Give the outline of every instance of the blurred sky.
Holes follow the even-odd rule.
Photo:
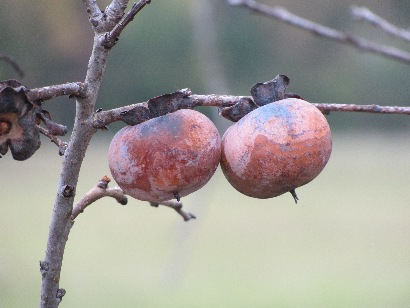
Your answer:
[[[278,74],[287,74],[291,80],[289,91],[298,93],[310,102],[394,105],[409,105],[407,90],[410,86],[409,66],[399,62],[360,52],[353,48],[319,38],[301,30],[238,7],[231,7],[223,0],[153,0],[127,28],[111,53],[97,105],[105,109],[147,100],[151,97],[188,87],[198,94],[212,93],[242,95],[249,95],[249,89],[254,83],[269,80]],[[84,80],[92,42],[92,31],[81,1],[60,1],[50,5],[48,1],[39,1],[34,4],[27,0],[3,2],[0,14],[0,52],[13,56],[27,74],[21,81],[31,88],[67,82]],[[399,26],[406,28],[410,25],[410,1],[358,1],[344,0],[336,1],[302,0],[260,1],[270,5],[282,5],[294,13],[317,22],[382,43],[408,49],[406,44],[385,34],[371,26],[354,20],[349,12],[352,4],[368,6],[371,10]],[[368,130],[402,130],[410,126],[406,116],[342,114],[332,114],[328,118],[333,130],[363,129]],[[56,119],[71,127],[74,104],[64,97],[47,103],[46,107]],[[17,78],[17,74],[5,63],[0,63],[0,79]],[[100,1],[101,8],[109,1]]]

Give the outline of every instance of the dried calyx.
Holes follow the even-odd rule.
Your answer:
[[[286,93],[287,86],[289,85],[290,79],[285,75],[277,75],[274,79],[261,83],[257,83],[253,85],[250,91],[253,98],[244,97],[239,100],[235,105],[227,107],[219,108],[220,115],[231,121],[236,122],[252,111],[264,105],[287,98],[302,98],[298,95],[293,93]]]
[[[32,156],[41,145],[39,133],[38,125],[42,120],[47,128],[55,135],[62,135],[66,133],[66,129],[60,125],[51,121],[48,112],[42,109],[39,104],[31,102],[27,96],[28,89],[15,80],[7,80],[5,81],[0,81],[0,156],[6,154],[9,148],[14,159],[20,161],[25,160]],[[59,126],[59,130],[54,128]],[[46,117],[47,121],[43,121]]]

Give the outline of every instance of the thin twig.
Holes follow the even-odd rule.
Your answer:
[[[39,132],[49,138],[51,141],[52,142],[58,146],[60,156],[63,156],[67,148],[68,145],[69,144],[61,140],[54,135],[49,132],[49,130],[39,125],[38,126]]]
[[[97,184],[97,185],[87,192],[73,207],[71,216],[71,220],[74,221],[79,214],[83,213],[86,208],[93,203],[98,200],[104,197],[111,197],[117,200],[117,202],[123,205],[127,205],[128,199],[125,193],[121,188],[117,187],[112,188],[108,188],[108,184],[110,183],[111,179],[105,175]],[[173,209],[180,215],[181,215],[184,221],[188,221],[192,219],[196,219],[196,216],[191,213],[186,212],[182,209],[183,203],[172,200],[168,201],[164,201],[157,203],[151,203],[150,202],[151,206],[157,207],[161,205],[169,207]]]
[[[367,113],[388,114],[395,114],[410,115],[410,107],[389,106],[369,105],[342,104],[320,104],[314,103],[313,105],[323,112],[323,113],[328,114],[331,112],[363,112]]]
[[[111,197],[117,200],[117,202],[123,205],[126,205],[128,200],[127,197],[120,187],[116,187],[112,188],[108,188],[108,185],[111,180],[108,176],[105,176],[97,183],[98,184],[89,191],[73,206],[73,210],[71,216],[71,220],[74,221],[77,216],[84,211],[86,207],[98,200],[104,197]]]
[[[242,98],[249,98],[245,96],[217,95],[211,94],[209,95],[191,95],[184,98],[179,103],[174,104],[172,112],[180,109],[187,108],[193,108],[201,106],[218,107],[227,107],[232,106],[236,103]],[[129,111],[134,110],[139,110],[141,114],[147,112],[149,109],[148,105],[148,101],[139,103],[133,104],[105,111],[101,111],[94,114],[93,122],[93,126],[97,128],[104,128],[108,125],[114,122],[119,121],[123,121],[123,114]]]
[[[410,41],[410,31],[404,29],[396,26],[379,16],[374,13],[369,9],[365,7],[352,6],[352,14],[356,19],[367,22],[379,28],[385,32],[393,36],[397,37],[406,41]]]
[[[282,7],[276,6],[273,7],[262,4],[252,0],[227,0],[232,5],[236,5],[243,6],[253,11],[270,17],[307,31],[324,38],[329,39],[352,46],[361,51],[376,54],[406,63],[406,64],[410,64],[410,53],[404,51],[393,47],[374,43],[359,37],[336,30],[311,21],[294,14]]]
[[[11,65],[14,70],[16,71],[20,78],[23,78],[24,76],[24,72],[20,67],[16,61],[11,57],[3,54],[0,54],[0,60],[1,60]]]
[[[251,97],[249,96],[245,96],[223,95],[217,95],[213,94],[207,95],[197,95],[193,94],[188,98],[192,99],[192,104],[196,107],[203,106],[224,107],[228,107],[233,105],[243,98],[247,98],[251,99]]]
[[[104,40],[102,44],[105,48],[109,49],[113,47],[118,39],[121,33],[124,29],[128,23],[132,21],[138,12],[142,10],[145,6],[151,2],[151,0],[141,0],[137,3],[134,3],[132,7],[129,12],[125,14],[122,18],[109,33],[106,34]]]
[[[80,82],[72,82],[58,85],[49,86],[38,88],[28,90],[27,95],[30,101],[43,101],[52,99],[56,97],[65,95],[74,96],[81,96],[84,89],[84,84]]]
[[[173,104],[173,109],[169,112],[173,112],[185,108],[195,108],[201,106],[207,106],[224,108],[232,106],[244,99],[252,101],[252,96],[246,96],[218,95],[213,94],[209,95],[200,95],[192,94],[182,99],[179,104]],[[324,113],[337,112],[361,112],[385,114],[397,114],[410,115],[410,107],[367,105],[345,104],[323,104],[313,103],[316,107]],[[131,110],[138,110],[138,113],[142,113],[146,114],[148,109],[148,102],[141,102],[143,103],[134,104],[96,113],[94,115],[93,122],[93,126],[97,128],[104,128],[110,124],[117,121],[123,121],[123,114]]]
[[[192,219],[196,219],[196,216],[193,214],[189,212],[185,212],[182,208],[183,208],[183,204],[181,202],[173,200],[168,200],[170,201],[163,201],[159,203],[150,203],[152,207],[157,207],[160,205],[161,205],[172,208],[173,209],[185,220],[183,221],[188,221]]]

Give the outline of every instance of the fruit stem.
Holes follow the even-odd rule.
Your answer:
[[[295,189],[289,191],[291,194],[296,204],[297,204],[297,203],[299,199],[296,193]]]
[[[175,191],[174,196],[179,203],[180,200],[180,196],[178,192],[176,192]]]

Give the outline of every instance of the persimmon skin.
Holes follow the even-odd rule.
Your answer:
[[[111,141],[108,158],[110,170],[115,181],[127,194],[137,199],[155,203],[185,196],[203,187],[213,175],[219,164],[221,153],[221,141],[219,133],[213,123],[205,115],[193,110],[184,109],[160,117],[154,118],[135,126],[128,126],[120,130]]]
[[[332,148],[332,141],[330,128],[324,115],[313,105],[300,99],[289,98],[265,105],[251,112],[229,128],[225,133],[222,139],[222,147],[221,168],[226,178],[235,189],[248,196],[262,199],[276,197],[308,183],[318,176],[329,160]]]

